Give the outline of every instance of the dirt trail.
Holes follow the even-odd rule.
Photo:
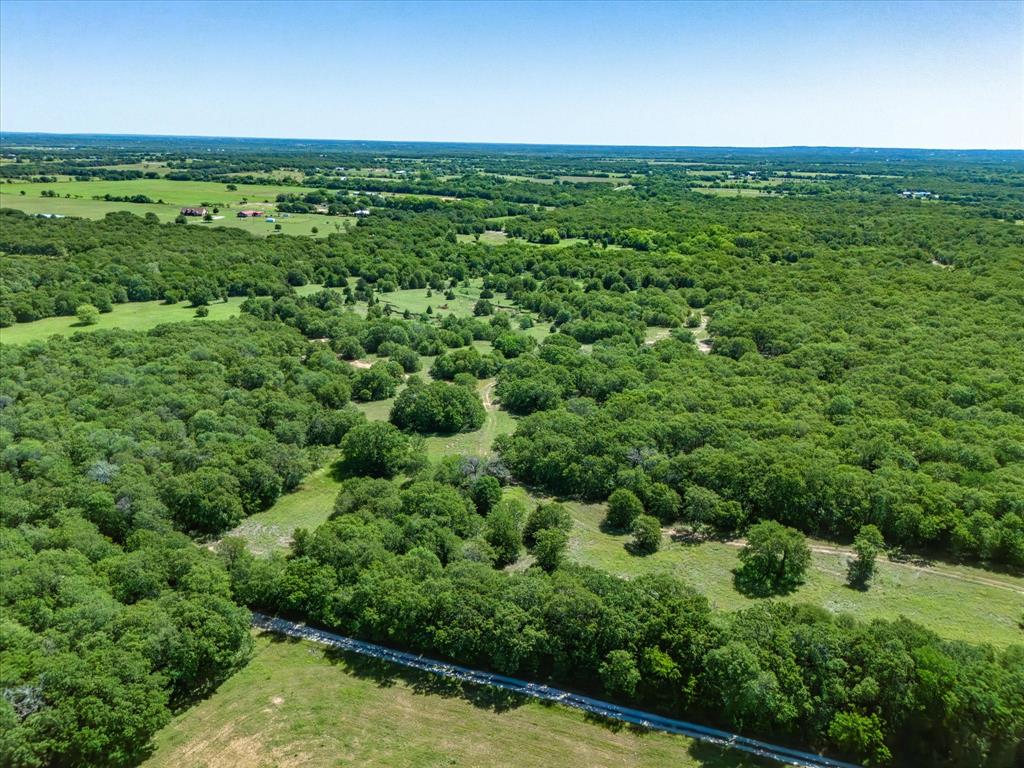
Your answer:
[[[485,410],[490,412],[497,410],[497,405],[493,402],[492,394],[496,385],[496,381],[492,380],[483,388],[481,399]]]
[[[369,361],[356,359],[348,361],[350,365],[356,368],[365,369],[369,369],[372,365]]]
[[[705,354],[710,354],[712,350],[712,344],[710,339],[707,334],[708,317],[702,313],[700,322],[698,326],[695,330],[695,342],[699,351]],[[702,334],[702,337],[697,338],[696,334]]]
[[[928,573],[963,582],[1003,589],[1024,595],[1024,588],[995,578],[959,573],[940,566],[916,564],[891,560],[885,560],[891,565],[909,569],[918,572]],[[820,554],[854,556],[854,551],[850,548],[817,544],[811,544],[810,548],[812,552]],[[742,538],[724,542],[731,546],[739,548],[746,546],[747,541]]]

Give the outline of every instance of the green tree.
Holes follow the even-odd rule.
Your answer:
[[[629,531],[635,519],[644,513],[643,505],[637,496],[629,490],[620,488],[613,492],[608,499],[608,508],[605,522],[609,529],[617,531]]]
[[[355,426],[349,430],[341,442],[340,446],[347,465],[353,473],[379,477],[390,477],[403,470],[411,457],[411,447],[409,439],[399,429],[388,423],[375,421]]]
[[[654,483],[648,489],[646,494],[647,508],[648,512],[667,525],[678,519],[681,502],[679,494],[665,483]]]
[[[877,714],[873,713],[867,716],[854,712],[838,712],[833,718],[829,726],[828,735],[841,750],[855,756],[867,766],[883,766],[890,762],[892,755],[885,743],[882,723]]]
[[[100,313],[98,308],[91,304],[86,303],[78,306],[75,312],[79,323],[86,326],[96,324],[99,320]]]
[[[609,652],[604,661],[600,664],[598,672],[604,688],[610,695],[630,698],[634,695],[641,680],[641,675],[632,654],[625,650],[618,649]]]
[[[560,242],[558,230],[554,228],[546,228],[540,233],[539,242],[543,244],[556,244]]]
[[[554,502],[538,504],[529,514],[523,530],[523,539],[525,544],[530,547],[534,546],[536,538],[541,531],[551,528],[556,528],[568,533],[572,527],[572,516],[564,505]]]
[[[194,471],[174,476],[167,483],[164,493],[165,501],[173,516],[185,529],[206,533],[216,533],[232,527],[242,519],[241,489],[238,480],[228,472],[212,467],[202,467]]]
[[[471,494],[473,501],[476,506],[478,513],[486,516],[501,499],[502,495],[502,491],[501,486],[497,479],[489,475],[484,475],[476,480],[471,487]]]
[[[631,526],[633,538],[631,545],[632,550],[635,554],[644,555],[652,554],[658,550],[661,542],[661,527],[658,519],[649,515],[641,514],[635,518]]]
[[[557,527],[548,527],[535,532],[532,551],[537,565],[547,572],[552,572],[561,565],[568,545],[568,534],[564,529]]]
[[[797,714],[792,703],[780,686],[778,678],[772,670],[763,668],[754,651],[743,642],[733,641],[708,653],[704,659],[703,683],[709,700],[717,701],[728,723],[738,728],[765,729],[776,723],[789,723]]]
[[[515,563],[519,556],[522,545],[521,540],[520,522],[513,509],[499,505],[490,514],[485,521],[484,536],[486,541],[493,547],[497,557],[496,565],[502,567]]]
[[[751,527],[747,534],[747,543],[739,554],[741,565],[736,572],[736,587],[746,593],[755,595],[782,594],[790,591],[800,584],[811,559],[811,553],[804,537],[799,531],[782,525],[774,521],[764,521]]]
[[[876,526],[869,524],[861,527],[853,543],[853,548],[856,553],[856,558],[849,561],[847,572],[847,583],[852,587],[858,589],[866,589],[875,572],[877,555],[884,550],[885,544],[883,536]]]

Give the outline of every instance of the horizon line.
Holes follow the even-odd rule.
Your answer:
[[[353,144],[385,144],[440,145],[564,148],[641,149],[674,150],[698,149],[703,150],[775,150],[820,149],[878,151],[958,152],[980,153],[985,152],[1013,153],[1024,154],[1024,148],[876,146],[856,145],[805,144],[777,145],[742,145],[630,144],[542,142],[391,139],[352,139],[274,136],[238,136],[214,134],[173,134],[89,132],[19,131],[0,129],[0,140],[9,135],[31,136],[123,138],[182,139],[227,139],[251,141],[331,142]]]

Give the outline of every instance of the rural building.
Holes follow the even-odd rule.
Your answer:
[[[354,215],[358,217],[370,216],[370,211],[367,209],[359,209],[354,211]]]
[[[196,216],[201,217],[206,215],[209,210],[205,207],[183,207],[179,213],[183,216]]]
[[[242,210],[237,213],[237,218],[244,218],[261,217],[265,214],[263,211],[249,209],[245,210]]]

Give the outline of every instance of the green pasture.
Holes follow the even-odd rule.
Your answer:
[[[480,234],[479,243],[490,245],[502,245],[508,242],[508,236],[502,231],[488,230]],[[471,243],[476,241],[475,235],[463,234],[456,235],[458,242]]]
[[[789,602],[805,602],[823,607],[833,613],[850,613],[863,620],[904,616],[950,639],[989,643],[1002,647],[1023,640],[1018,622],[1024,609],[1024,579],[972,567],[941,564],[920,568],[879,559],[877,574],[869,590],[862,592],[845,586],[847,554],[824,552],[835,547],[827,542],[810,540],[814,552],[805,583],[794,592],[780,599]],[[738,565],[739,546],[721,541],[688,542],[666,530],[660,551],[644,558],[632,555],[624,548],[631,536],[607,534],[599,529],[606,512],[603,504],[567,503],[576,521],[569,546],[574,560],[627,578],[646,572],[666,572],[679,577],[707,596],[717,609],[736,610],[756,602],[734,590],[732,570]]]
[[[0,185],[0,207],[17,209],[29,214],[56,214],[83,218],[100,219],[112,212],[127,211],[140,217],[152,212],[163,222],[172,222],[179,214],[182,206],[177,204],[143,204],[116,202],[83,198],[49,198],[26,196],[12,196],[5,185]],[[207,222],[198,217],[188,217],[189,226],[216,227],[231,227],[244,230],[260,237],[281,234],[325,237],[329,234],[341,232],[354,225],[355,217],[341,217],[316,214],[291,214],[286,218],[282,213],[273,215],[282,230],[276,230],[275,226],[261,218],[237,218],[237,209],[222,209],[218,216],[224,217]],[[259,204],[252,207],[271,210],[270,204]],[[315,227],[319,232],[313,233]]]
[[[668,764],[680,768],[752,768],[765,765],[751,757],[694,742],[683,737],[622,727],[596,720],[563,706],[503,696],[500,692],[451,684],[431,676],[331,651],[306,641],[288,641],[264,634],[257,635],[250,663],[223,683],[214,694],[176,716],[154,739],[154,751],[143,764],[145,768],[192,766],[207,768],[278,768],[359,766],[363,768],[504,768],[512,764],[520,768],[659,768]]]
[[[21,182],[0,185],[0,193],[6,201],[8,195],[21,197],[20,192],[24,190],[27,197],[39,197],[43,190],[52,190],[62,197],[69,194],[73,198],[89,199],[107,194],[119,196],[146,195],[155,201],[161,199],[167,204],[179,206],[194,206],[204,203],[209,205],[230,206],[236,210],[253,203],[273,203],[278,194],[289,193],[301,194],[311,191],[309,188],[277,185],[254,185],[238,184],[236,191],[228,190],[225,182],[177,181],[162,178],[153,179],[70,181],[51,183],[33,183]]]
[[[83,327],[74,316],[50,317],[27,323],[18,323],[6,328],[0,328],[0,344],[18,344],[44,340],[52,335],[67,335],[77,332],[90,332],[102,329],[121,328],[129,330],[144,331],[165,323],[198,320],[195,309],[186,302],[170,305],[160,301],[115,304],[110,312],[100,314],[98,323]],[[209,314],[206,320],[221,320],[238,315],[245,297],[230,297],[227,302],[215,302],[209,305]]]

